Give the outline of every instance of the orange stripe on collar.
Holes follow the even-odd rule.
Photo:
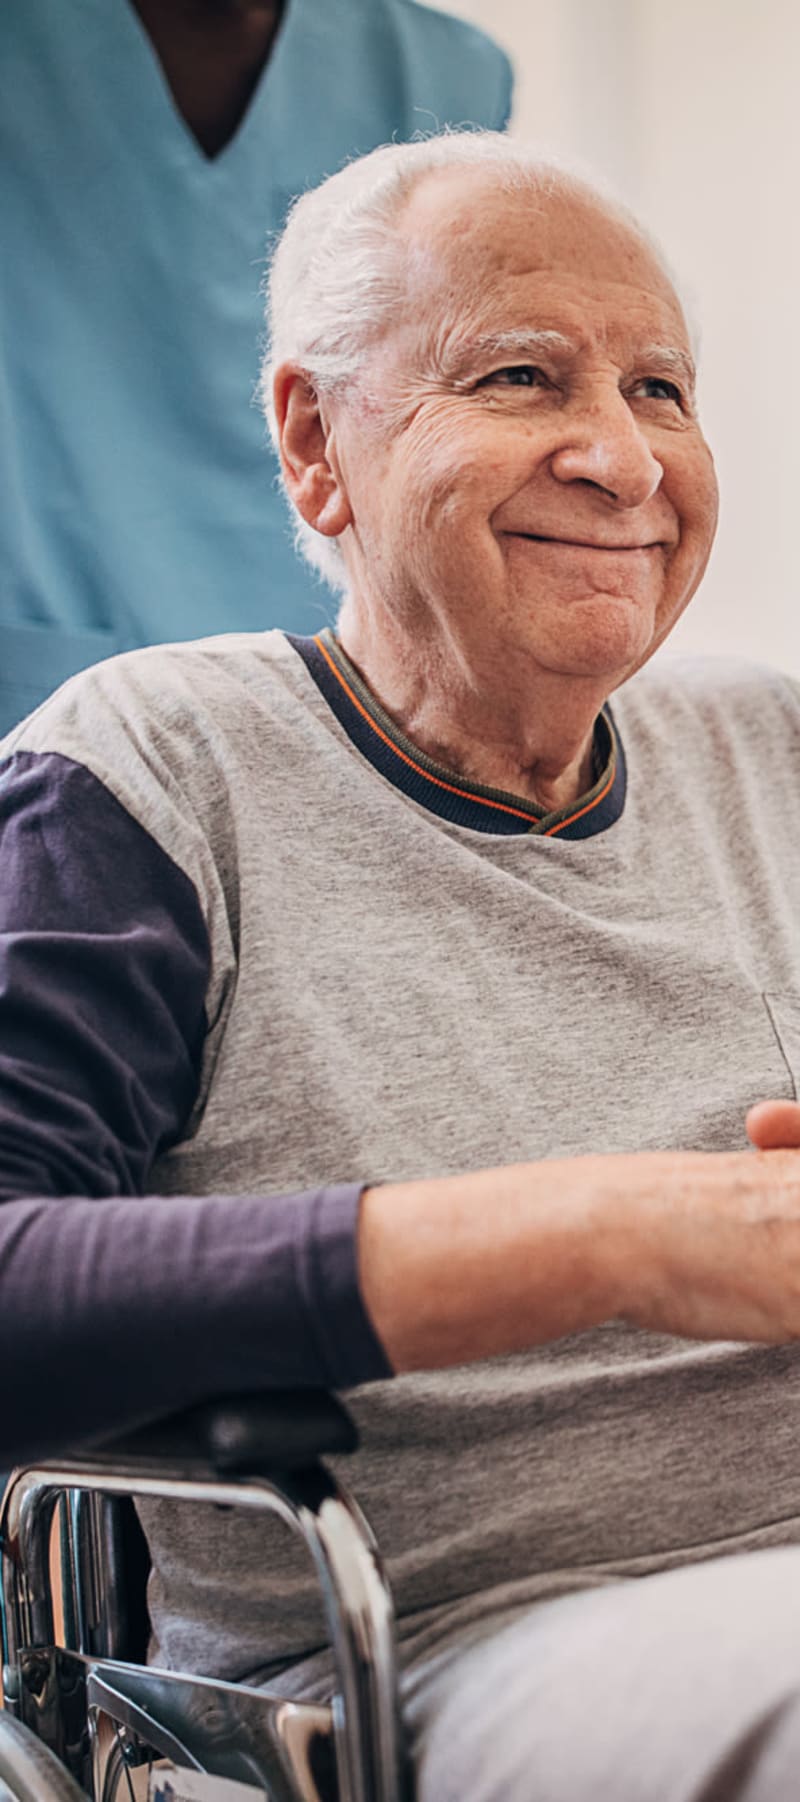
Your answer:
[[[475,794],[466,787],[460,788],[433,775],[407,755],[375,721],[356,695],[335,663],[320,636],[315,636],[314,642],[351,702],[376,734],[403,761],[424,779],[449,792],[495,811],[501,811],[521,819],[532,825],[536,823],[536,817],[525,810]]]

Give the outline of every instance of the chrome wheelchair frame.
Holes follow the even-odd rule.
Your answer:
[[[351,1419],[336,1398],[314,1391],[251,1397],[198,1407],[106,1446],[13,1472],[1,1508],[3,1709],[0,1713],[0,1802],[157,1802],[158,1797],[217,1802],[388,1802],[410,1802],[411,1786],[399,1709],[392,1601],[374,1538],[357,1505],[320,1460],[320,1454],[353,1450],[358,1440]],[[290,1702],[265,1690],[144,1667],[127,1590],[119,1499],[146,1496],[263,1510],[279,1516],[305,1543],[317,1569],[336,1666],[337,1689],[330,1707]],[[60,1523],[60,1634],[56,1634],[51,1559],[54,1523]]]

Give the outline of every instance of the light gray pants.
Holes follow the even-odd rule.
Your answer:
[[[792,1802],[800,1797],[800,1547],[729,1557],[540,1604],[468,1650],[445,1653],[407,1675],[407,1711],[413,1735],[418,1802]]]

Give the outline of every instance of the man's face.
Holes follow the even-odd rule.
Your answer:
[[[712,461],[695,416],[688,335],[677,297],[648,250],[629,230],[579,197],[499,196],[490,178],[472,171],[449,171],[421,182],[400,218],[407,283],[394,323],[372,352],[355,394],[336,408],[335,427],[341,472],[354,521],[341,540],[357,597],[426,641],[479,668],[481,655],[521,658],[527,667],[618,683],[650,655],[681,613],[702,575],[712,543],[718,505]]]

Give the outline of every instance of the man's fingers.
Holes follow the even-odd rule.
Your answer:
[[[800,1104],[796,1102],[778,1101],[765,1101],[750,1109],[746,1117],[746,1130],[751,1141],[756,1148],[766,1150],[800,1148]]]

